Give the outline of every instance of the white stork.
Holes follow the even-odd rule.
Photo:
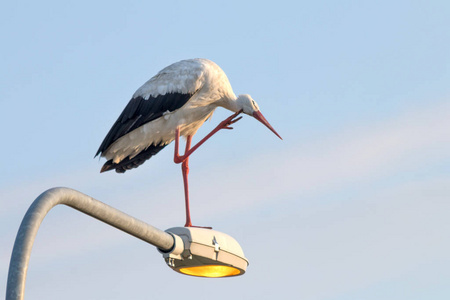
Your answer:
[[[100,154],[107,159],[101,170],[103,172],[114,169],[119,173],[123,173],[127,170],[138,167],[170,143],[175,140],[174,163],[182,163],[182,170],[184,185],[186,208],[186,226],[192,226],[189,208],[188,177],[189,168],[188,164],[189,156],[202,144],[214,134],[222,129],[233,129],[229,126],[243,117],[236,117],[242,112],[254,117],[265,125],[281,139],[277,132],[271,126],[261,113],[257,104],[249,95],[240,95],[236,97],[226,75],[218,65],[208,59],[190,59],[175,63],[163,69],[138,89],[108,133],[97,151],[96,156]],[[235,113],[223,121],[210,133],[191,148],[192,137],[206,120],[211,117],[215,109],[221,106]],[[185,154],[180,156],[178,151],[180,134],[186,138]]]

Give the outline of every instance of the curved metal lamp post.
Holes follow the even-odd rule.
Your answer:
[[[42,193],[32,204],[25,215],[16,237],[10,264],[6,294],[6,300],[23,299],[24,295],[26,277],[32,246],[39,227],[47,213],[56,205],[63,204],[73,208],[138,238],[157,247],[165,259],[167,264],[176,271],[188,275],[208,277],[220,277],[241,275],[245,272],[248,262],[244,256],[242,250],[235,240],[227,235],[216,231],[198,228],[172,228],[165,232],[128,215],[91,197],[72,189],[66,188],[53,188]]]

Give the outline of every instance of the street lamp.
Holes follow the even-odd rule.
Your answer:
[[[167,252],[160,250],[168,266],[180,273],[193,276],[208,277],[225,277],[241,275],[245,273],[248,264],[248,260],[244,256],[242,249],[236,240],[230,236],[224,233],[210,229],[189,227],[176,227],[165,230],[174,236],[174,246],[171,251]]]
[[[166,262],[171,268],[180,273],[193,276],[210,277],[224,277],[241,275],[245,273],[248,262],[244,255],[240,246],[234,239],[226,234],[213,230],[203,228],[177,227],[169,229],[165,232],[145,223],[95,199],[72,189],[64,188],[53,188],[42,193],[32,204],[26,213],[20,226],[15,242],[10,263],[6,294],[6,300],[16,300],[23,299],[24,295],[26,276],[33,243],[39,227],[47,213],[56,205],[63,204],[73,208],[138,238],[157,247],[162,254]]]

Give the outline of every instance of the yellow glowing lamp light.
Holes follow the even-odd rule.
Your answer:
[[[235,276],[244,274],[248,265],[248,261],[245,257],[241,247],[234,238],[226,234],[210,229],[187,227],[176,227],[165,230],[174,237],[175,242],[172,250],[168,252],[164,252],[160,250],[168,266],[180,273],[193,276],[208,277],[213,278]]]

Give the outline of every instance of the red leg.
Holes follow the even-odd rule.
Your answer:
[[[182,163],[182,170],[184,186],[185,197],[186,215],[186,222],[185,227],[198,227],[192,225],[190,216],[189,197],[188,179],[189,169],[189,156],[200,146],[213,135],[217,132],[222,129],[233,129],[229,126],[234,123],[241,119],[242,117],[235,119],[234,118],[241,113],[241,111],[234,114],[223,121],[212,131],[192,148],[191,147],[192,136],[187,136],[185,152],[183,156],[179,156],[179,149],[180,127],[176,128],[175,136],[175,140],[174,163]],[[204,228],[213,229],[210,227],[201,227]]]
[[[174,162],[178,164],[182,162],[183,160],[180,159],[179,151],[179,147],[180,131],[179,127],[177,127],[175,131],[175,141],[174,158]]]
[[[183,161],[182,166],[182,170],[184,186],[185,197],[186,215],[186,222],[185,227],[191,227],[192,225],[190,215],[189,198],[188,177],[189,171],[189,167],[188,163],[189,161],[189,157],[188,157]],[[192,138],[192,135],[187,137],[185,153],[190,149],[191,142]]]
[[[177,163],[181,163],[185,160],[199,147],[207,140],[221,129],[233,129],[230,125],[238,121],[243,117],[241,117],[234,119],[243,111],[240,111],[232,115],[223,121],[213,130],[193,147],[186,151],[183,156],[180,156],[178,152],[180,132],[179,128],[176,129],[175,138],[175,147],[174,162]]]
[[[187,227],[198,227],[200,226],[193,226],[191,220],[190,215],[189,194],[188,180],[189,168],[189,157],[188,157],[183,161],[182,166],[182,170],[184,186],[185,197],[186,215],[186,222],[184,226]],[[189,151],[191,143],[192,137],[193,136],[188,136],[187,139],[185,152]],[[212,227],[201,227],[199,228],[203,228],[212,229]]]

